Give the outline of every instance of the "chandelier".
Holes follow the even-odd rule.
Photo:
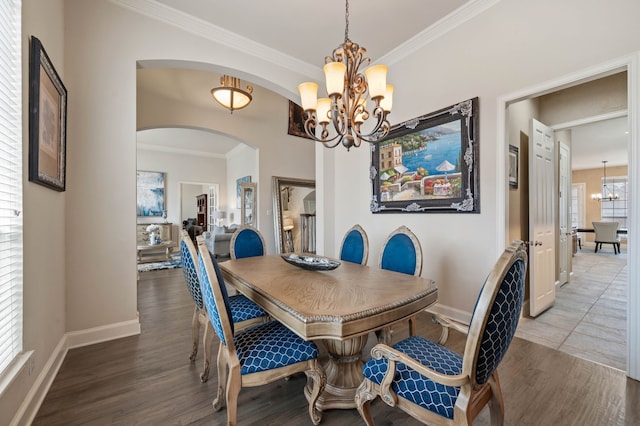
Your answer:
[[[619,195],[610,190],[607,186],[606,175],[606,166],[607,160],[602,161],[603,165],[603,178],[602,193],[592,194],[592,199],[599,201],[606,200],[611,201],[619,199]]]
[[[362,141],[373,143],[381,140],[389,133],[390,127],[387,117],[391,110],[392,104],[393,86],[386,83],[387,66],[383,65],[375,65],[368,68],[362,73],[360,69],[370,64],[370,58],[365,57],[366,49],[351,41],[348,36],[349,26],[349,4],[347,0],[345,16],[345,38],[343,43],[333,50],[332,55],[325,57],[324,69],[328,98],[317,98],[318,84],[311,82],[302,83],[298,87],[304,112],[304,130],[312,139],[323,143],[326,147],[333,148],[341,143],[349,150],[352,146],[359,147]],[[376,122],[367,122],[365,131],[363,124],[372,117]],[[320,135],[316,136],[316,129],[320,129]]]
[[[211,94],[216,102],[228,109],[233,113],[234,110],[245,108],[252,100],[251,94],[253,90],[252,85],[247,85],[246,90],[242,90],[240,87],[240,79],[227,75],[223,75],[220,80],[221,87],[211,89]]]

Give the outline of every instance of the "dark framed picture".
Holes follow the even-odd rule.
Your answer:
[[[387,137],[372,147],[370,175],[373,191],[370,208],[373,213],[396,213],[400,212],[423,213],[435,212],[454,213],[480,213],[478,154],[478,98],[476,97],[394,126]]]
[[[301,106],[297,105],[294,101],[289,100],[289,107],[288,130],[288,134],[291,135],[305,138],[312,139],[304,130],[304,112]]]
[[[519,151],[518,147],[509,144],[509,150],[508,175],[509,185],[510,189],[518,189],[519,164]]]
[[[30,48],[29,81],[29,180],[48,187],[57,191],[65,191],[66,185],[66,129],[67,91],[38,38],[32,36]]]

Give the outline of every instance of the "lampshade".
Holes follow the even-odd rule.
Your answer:
[[[219,104],[228,109],[233,113],[234,110],[245,108],[252,100],[251,94],[253,90],[252,86],[247,85],[246,90],[240,89],[240,81],[238,78],[226,75],[223,75],[220,80],[221,86],[210,90],[213,97]]]
[[[366,57],[366,49],[349,39],[349,1],[345,0],[345,38],[343,43],[336,48],[331,56],[325,57],[324,73],[327,97],[318,99],[318,85],[312,82],[302,83],[298,87],[304,112],[304,131],[311,139],[323,143],[326,147],[333,148],[341,144],[348,149],[360,146],[361,142],[377,143],[381,141],[389,134],[390,126],[388,119],[392,106],[393,85],[387,85],[387,66],[380,64],[373,65],[363,71],[360,69],[370,64],[370,58]]]

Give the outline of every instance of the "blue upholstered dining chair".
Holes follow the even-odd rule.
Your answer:
[[[195,304],[192,322],[192,333],[193,343],[190,361],[195,362],[199,346],[200,334],[200,326],[205,325],[203,348],[204,352],[204,369],[200,376],[202,382],[207,382],[209,373],[211,357],[211,344],[213,333],[210,327],[210,323],[206,309],[203,304],[201,286],[198,274],[196,249],[187,231],[183,230],[181,234],[181,258],[183,271],[187,288]],[[236,324],[236,328],[240,330],[259,323],[265,322],[268,318],[264,310],[244,296],[238,295],[230,298],[230,303],[233,320]]]
[[[368,237],[365,231],[360,225],[356,224],[347,231],[342,240],[340,252],[340,259],[346,261],[363,265],[367,264],[368,258],[369,246]]]
[[[234,335],[234,325],[230,318],[230,303],[225,284],[216,260],[209,252],[203,239],[198,239],[199,267],[204,299],[211,323],[221,342],[217,359],[218,381],[218,391],[212,407],[217,411],[227,406],[227,425],[236,425],[238,396],[242,387],[260,386],[304,371],[307,377],[309,412],[312,422],[317,425],[321,419],[321,412],[315,408],[318,398],[326,383],[326,376],[317,358],[319,352],[315,343],[301,338],[278,321],[273,320],[244,330]]]
[[[230,244],[231,259],[237,259],[256,256],[262,256],[266,254],[265,243],[263,236],[257,228],[249,225],[243,225],[232,236]]]
[[[383,245],[382,249],[379,256],[378,266],[382,269],[398,272],[410,275],[419,276],[422,271],[422,263],[423,257],[421,244],[413,232],[407,227],[402,225],[389,234]],[[391,344],[391,338],[392,332],[390,327],[375,332],[380,343]],[[409,331],[412,336],[416,334],[416,329],[415,318],[409,318]]]
[[[524,244],[520,241],[514,241],[502,254],[492,269],[481,290],[475,306],[470,324],[466,330],[467,336],[464,356],[420,336],[412,336],[390,347],[383,344],[376,345],[371,351],[372,359],[363,366],[364,379],[356,393],[355,399],[358,410],[365,421],[370,426],[374,424],[370,411],[370,402],[379,396],[388,405],[399,408],[422,422],[441,425],[457,425],[472,424],[474,418],[488,402],[492,425],[502,425],[504,421],[504,403],[498,377],[497,368],[506,353],[515,334],[523,302],[527,256]]]
[[[422,248],[420,242],[412,231],[407,227],[403,225],[398,228],[389,234],[383,245],[378,264],[381,269],[389,270],[417,276],[421,275],[422,269]]]

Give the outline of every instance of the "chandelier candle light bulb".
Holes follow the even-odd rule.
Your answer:
[[[393,91],[393,86],[387,83],[387,66],[380,64],[373,65],[363,72],[359,69],[370,64],[370,58],[365,57],[366,49],[351,41],[348,36],[349,16],[349,4],[347,0],[345,18],[345,41],[333,51],[332,55],[325,58],[324,72],[327,97],[318,99],[318,84],[311,82],[303,83],[298,86],[304,115],[304,130],[312,139],[323,143],[326,147],[333,148],[341,144],[349,150],[352,146],[359,147],[362,141],[373,143],[379,142],[387,136],[390,130],[390,126],[387,116],[391,112]],[[363,132],[362,127],[371,117],[373,124],[366,127],[368,133]],[[373,101],[370,109],[368,109],[368,98]],[[319,135],[316,134],[316,129],[320,130]]]

